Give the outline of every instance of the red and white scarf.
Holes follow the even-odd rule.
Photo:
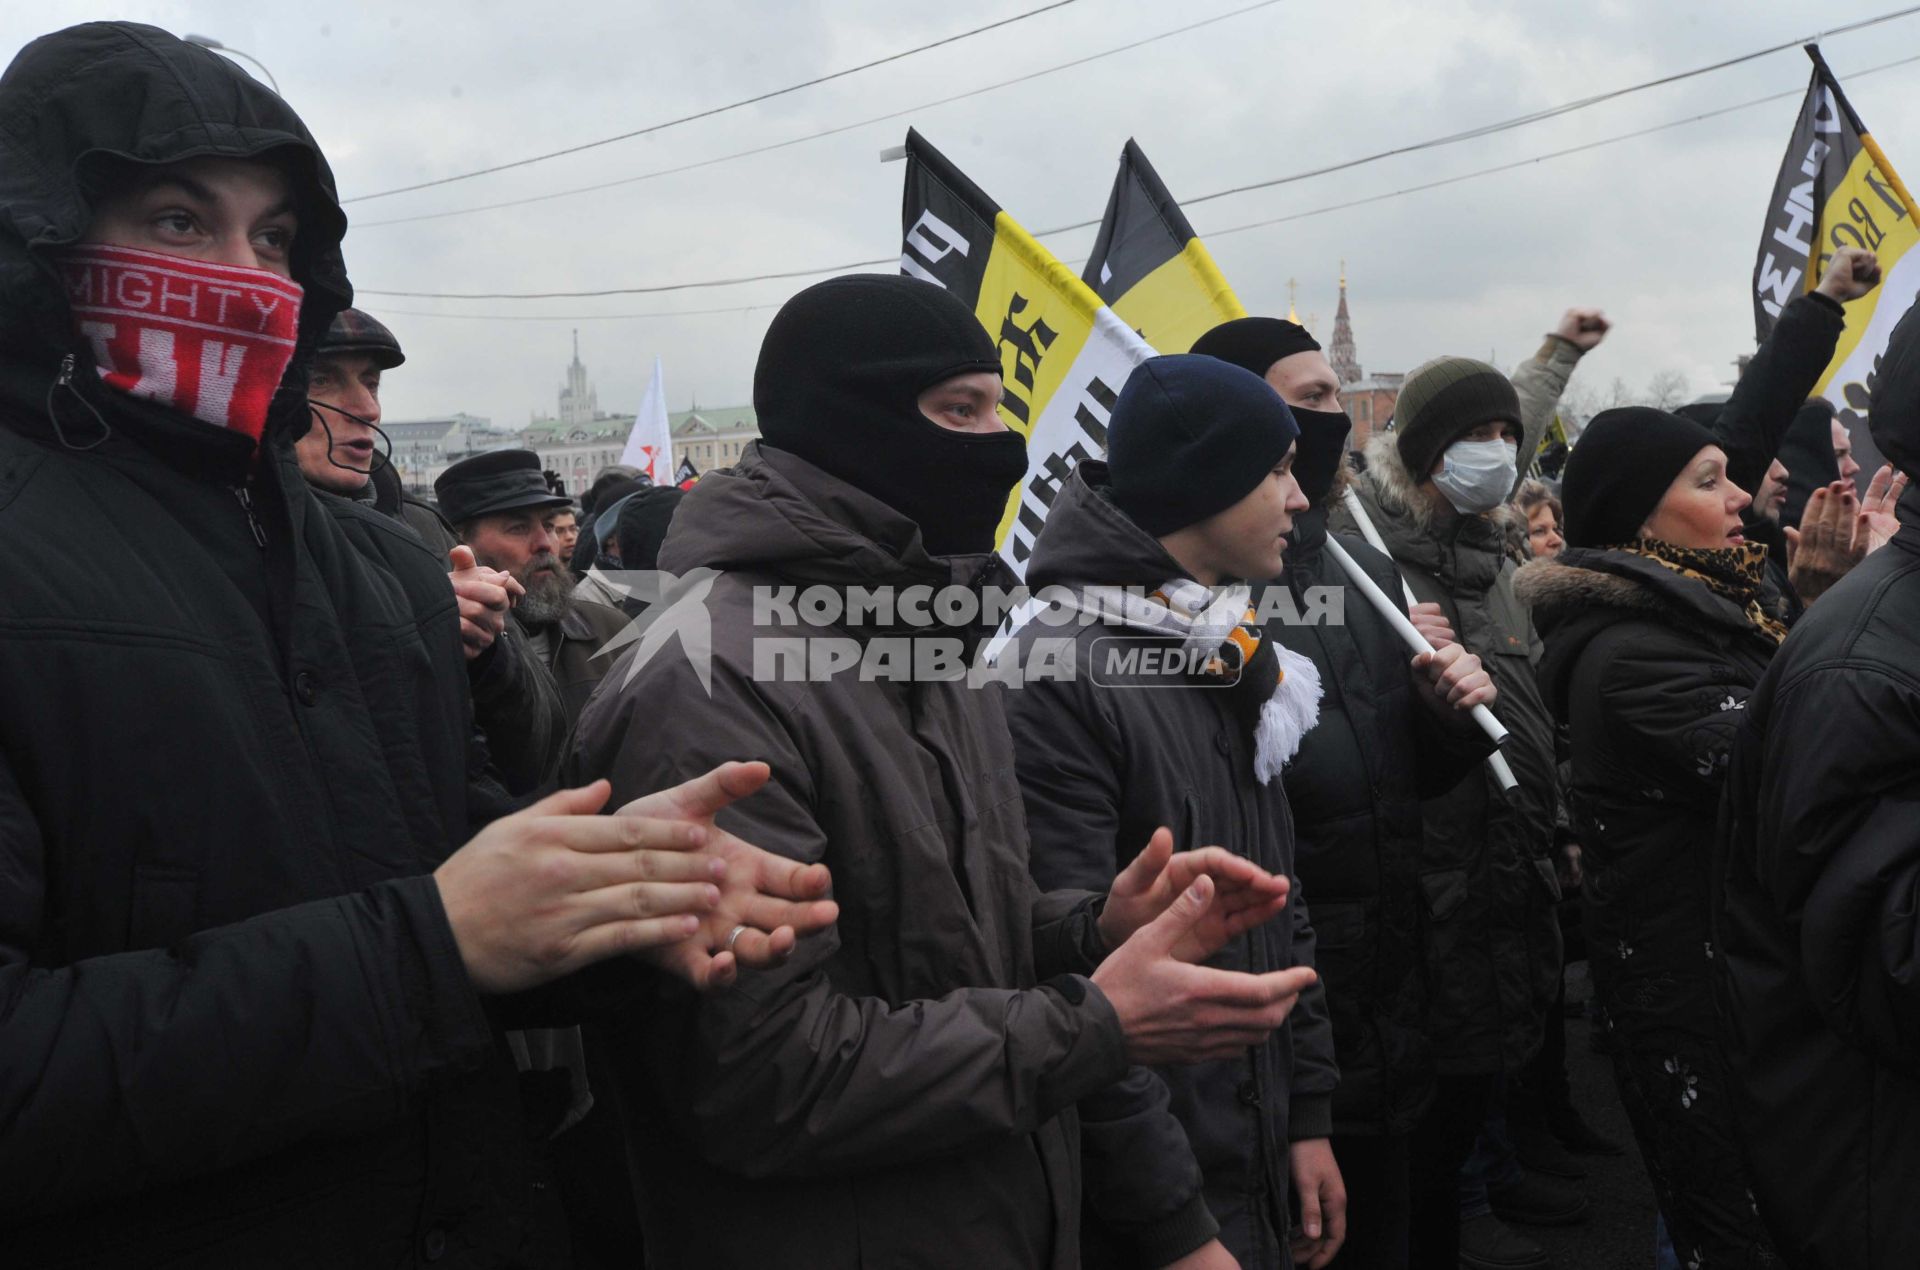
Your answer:
[[[78,332],[91,344],[97,370],[106,385],[132,395],[152,399],[207,423],[246,434],[258,442],[264,430],[270,403],[294,352],[303,290],[297,283],[266,270],[219,264],[116,246],[90,244],[63,251],[57,260]]]

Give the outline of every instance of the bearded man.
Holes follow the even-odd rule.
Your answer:
[[[626,616],[610,606],[574,597],[574,582],[559,551],[554,525],[561,508],[572,508],[571,500],[547,488],[536,452],[528,450],[502,450],[475,456],[450,466],[434,484],[440,506],[479,565],[508,573],[526,591],[513,608],[512,619],[526,635],[539,663],[550,671],[561,694],[569,730],[613,659],[597,657],[603,645],[626,625]]]

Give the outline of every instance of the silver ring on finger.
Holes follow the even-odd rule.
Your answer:
[[[744,924],[739,924],[732,928],[725,942],[726,951],[732,951],[739,937],[750,928]]]

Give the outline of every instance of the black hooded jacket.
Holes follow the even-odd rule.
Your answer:
[[[1779,651],[1747,704],[1747,724],[1733,748],[1716,879],[1715,939],[1721,953],[1722,1010],[1733,1086],[1741,1100],[1739,1126],[1758,1209],[1789,1265],[1813,1270],[1906,1270],[1920,1243],[1920,991],[1920,628],[1920,492],[1918,485],[1900,500],[1901,531],[1812,605]],[[1876,443],[1909,474],[1920,469],[1911,450],[1920,434],[1913,394],[1897,413],[1882,384],[1871,414]]]
[[[1073,640],[1078,674],[1036,678],[1007,693],[1007,711],[1032,844],[1031,869],[1041,887],[1105,890],[1162,824],[1173,830],[1175,850],[1221,845],[1275,874],[1293,876],[1293,822],[1280,777],[1265,786],[1255,780],[1253,735],[1231,698],[1237,690],[1132,683],[1095,669],[1096,659],[1117,640],[1112,628],[1097,623],[1056,628],[1033,622],[1004,654],[1029,665],[1049,638]],[[1246,1267],[1286,1265],[1289,1142],[1328,1136],[1337,1072],[1323,989],[1315,985],[1269,1042],[1238,1059],[1144,1072],[1082,1103],[1089,1214],[1100,1227],[1088,1239],[1089,1264],[1165,1264],[1203,1244],[1217,1221],[1222,1242]],[[1182,573],[1165,549],[1104,496],[1106,464],[1087,460],[1076,468],[1053,505],[1028,570],[1030,587],[1159,586]],[[1211,964],[1257,973],[1314,963],[1314,936],[1303,889],[1295,889],[1286,912],[1217,953]]]
[[[1415,698],[1426,691],[1411,669],[1411,653],[1327,551],[1327,513],[1318,505],[1296,519],[1279,583],[1291,593],[1291,612],[1311,616],[1318,596],[1339,595],[1338,620],[1269,622],[1264,634],[1316,663],[1323,688],[1320,715],[1284,776],[1296,831],[1296,870],[1313,905],[1317,969],[1325,989],[1341,1076],[1332,1104],[1332,1131],[1339,1136],[1407,1133],[1429,1103],[1433,1085],[1422,873],[1422,800],[1440,796],[1458,785],[1494,747],[1466,718],[1445,721]],[[1389,596],[1400,597],[1402,584],[1392,561],[1355,536],[1342,534],[1337,541]]]
[[[1493,712],[1511,733],[1501,749],[1520,785],[1511,799],[1489,773],[1474,773],[1422,807],[1421,885],[1426,903],[1427,964],[1433,968],[1429,1021],[1436,1071],[1453,1076],[1518,1071],[1538,1049],[1560,977],[1562,946],[1555,911],[1561,895],[1549,853],[1558,807],[1554,728],[1534,678],[1540,647],[1531,619],[1511,590],[1516,564],[1506,554],[1505,512],[1444,520],[1434,512],[1388,434],[1374,437],[1365,451],[1366,469],[1355,477],[1355,490],[1417,600],[1439,602],[1460,643],[1481,658],[1499,693]],[[1335,528],[1347,527],[1342,508],[1329,517]]]
[[[1567,794],[1573,834],[1583,847],[1588,938],[1608,955],[1595,960],[1596,974],[1622,983],[1654,977],[1658,983],[1629,994],[1637,1009],[1667,1012],[1670,1026],[1711,1033],[1713,1024],[1705,950],[1711,846],[1730,746],[1746,715],[1748,698],[1774,651],[1773,642],[1753,629],[1741,607],[1651,560],[1616,550],[1569,549],[1556,559],[1534,561],[1518,572],[1515,591],[1530,605],[1547,647],[1538,678],[1547,704],[1569,732],[1572,776]]]
[[[406,530],[369,508],[308,491],[291,449],[305,426],[304,365],[349,290],[337,245],[344,227],[323,159],[291,109],[219,57],[144,26],[95,23],[30,47],[0,81],[0,556],[9,562],[0,621],[0,1246],[9,1265],[293,1265],[496,1264],[522,1254],[534,1178],[526,1170],[512,1067],[465,973],[430,872],[485,813],[467,779],[475,754],[455,606],[442,565]],[[91,219],[81,176],[90,156],[248,158],[269,151],[288,157],[302,195],[293,275],[306,288],[297,348],[256,464],[251,440],[103,387],[74,331],[47,250],[77,239]]]

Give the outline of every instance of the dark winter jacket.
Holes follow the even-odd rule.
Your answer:
[[[1444,720],[1420,699],[1429,696],[1411,668],[1411,653],[1326,550],[1326,512],[1317,508],[1297,518],[1279,584],[1291,592],[1293,612],[1312,614],[1316,588],[1338,588],[1338,620],[1268,623],[1264,634],[1315,662],[1323,688],[1319,720],[1284,775],[1295,824],[1297,874],[1312,902],[1316,967],[1325,990],[1341,1075],[1332,1106],[1335,1136],[1408,1133],[1430,1100],[1434,1066],[1428,1032],[1429,976],[1448,972],[1425,962],[1426,913],[1422,886],[1422,800],[1445,794],[1473,772],[1493,746],[1465,715]],[[1356,536],[1338,535],[1340,544],[1390,597],[1401,597],[1401,580],[1391,561]]]
[[[1511,589],[1516,565],[1504,552],[1504,530],[1494,518],[1456,515],[1442,522],[1416,487],[1390,433],[1374,438],[1365,451],[1366,467],[1353,486],[1418,602],[1438,601],[1462,644],[1481,658],[1499,693],[1494,712],[1511,734],[1501,750],[1520,784],[1512,800],[1489,772],[1478,771],[1424,806],[1421,880],[1428,916],[1427,964],[1433,968],[1431,1028],[1437,1070],[1448,1075],[1516,1071],[1542,1043],[1545,1012],[1556,998],[1561,964],[1560,936],[1553,909],[1560,892],[1550,856],[1557,805],[1554,728],[1533,677],[1540,646],[1530,619]],[[1336,529],[1352,529],[1341,508],[1331,518]]]
[[[755,443],[731,470],[708,474],[680,505],[660,565],[683,578],[696,568],[721,570],[659,616],[680,631],[628,678],[639,647],[621,656],[586,707],[577,732],[572,775],[611,777],[616,802],[701,774],[725,759],[763,758],[773,769],[768,787],[720,814],[720,825],[772,852],[830,866],[841,911],[836,928],[804,941],[781,969],[744,974],[734,989],[696,999],[664,988],[645,1031],[616,1035],[641,1185],[649,1259],[658,1266],[714,1265],[1071,1267],[1078,1264],[1079,1145],[1072,1105],[1127,1071],[1119,1022],[1105,996],[1084,977],[1101,954],[1092,895],[1039,897],[1027,872],[1028,838],[998,695],[960,682],[863,681],[858,663],[818,682],[795,682],[789,650],[811,637],[844,641],[815,650],[898,651],[934,637],[969,650],[982,631],[813,625],[771,601],[757,614],[755,588],[973,586],[1008,576],[995,557],[930,558],[920,549],[917,527],[886,505],[790,454]],[[710,689],[683,648],[698,648],[711,630]],[[683,720],[670,745],[660,744],[660,719]]]
[[[1549,706],[1568,729],[1572,778],[1567,794],[1572,835],[1582,846],[1587,937],[1593,950],[1596,979],[1605,978],[1609,1010],[1655,1013],[1665,1026],[1711,1034],[1713,1011],[1708,975],[1708,878],[1712,844],[1729,749],[1775,644],[1752,627],[1741,607],[1710,592],[1704,584],[1637,555],[1611,550],[1569,549],[1556,559],[1535,561],[1518,572],[1515,591],[1532,609],[1546,644],[1539,682]]]
[[[1739,1124],[1761,1213],[1788,1263],[1813,1270],[1896,1270],[1912,1265],[1920,1233],[1920,922],[1914,901],[1920,885],[1920,614],[1920,492],[1909,492],[1900,503],[1900,533],[1809,608],[1753,692],[1730,768],[1715,930],[1726,996],[1722,1006],[1734,1086],[1744,1100]]]
[[[302,385],[312,347],[350,296],[337,246],[343,226],[319,152],[288,107],[224,60],[146,27],[103,23],[60,36],[66,51],[0,83],[0,355],[0,556],[9,562],[0,622],[0,1245],[8,1265],[486,1265],[565,1254],[530,1242],[535,1177],[526,1160],[512,1067],[465,973],[430,871],[468,836],[478,811],[469,788],[471,722],[456,610],[443,568],[411,533],[370,509],[308,491],[291,452],[308,419],[298,391],[279,397],[259,464],[248,439],[101,386],[43,251],[79,236],[90,218],[74,177],[75,156],[97,149],[157,161],[190,153],[244,157],[287,145],[313,176],[293,262],[306,291],[290,384]]]
[[[1035,621],[1006,650],[1027,665],[1044,639],[1071,639],[1076,674],[1037,678],[1008,693],[1008,715],[1033,844],[1032,870],[1041,887],[1105,891],[1162,824],[1173,829],[1176,850],[1220,845],[1278,875],[1293,875],[1293,826],[1283,785],[1256,781],[1251,727],[1225,691],[1186,679],[1173,686],[1094,668],[1105,648],[1139,641],[1098,623],[1050,627]],[[1106,1264],[1166,1264],[1218,1235],[1245,1267],[1286,1265],[1289,1141],[1328,1136],[1337,1074],[1322,992],[1316,984],[1267,1043],[1233,1060],[1130,1074],[1127,1082],[1082,1104],[1090,1215],[1102,1229],[1088,1243]],[[1106,465],[1086,460],[1075,469],[1052,506],[1027,573],[1029,587],[1136,586],[1150,590],[1184,574],[1162,546],[1104,497]],[[1313,933],[1303,891],[1295,890],[1287,912],[1218,952],[1211,964],[1256,973],[1313,964]]]
[[[1727,400],[1710,425],[1728,456],[1727,479],[1750,493],[1756,493],[1802,404],[1807,400],[1831,359],[1846,322],[1843,308],[1829,297],[1811,292],[1796,298],[1783,308],[1772,332],[1758,349]]]
[[[509,621],[486,651],[466,661],[477,725],[485,738],[494,773],[510,794],[527,795],[553,783],[563,756],[571,717],[563,711],[560,694],[550,675],[542,675],[523,631]],[[381,465],[353,501],[370,506],[411,529],[445,565],[457,537],[435,509],[404,490],[392,466]]]
[[[512,793],[524,795],[551,785],[557,775],[571,722],[557,684],[540,662],[523,629],[510,619],[489,649],[467,663],[477,725],[486,738],[489,755],[503,784]]]
[[[616,655],[601,656],[601,649],[628,627],[629,619],[619,610],[587,600],[576,600],[570,612],[559,623],[545,629],[547,640],[546,666],[561,695],[564,714],[563,731],[570,731],[593,692],[612,665]]]

